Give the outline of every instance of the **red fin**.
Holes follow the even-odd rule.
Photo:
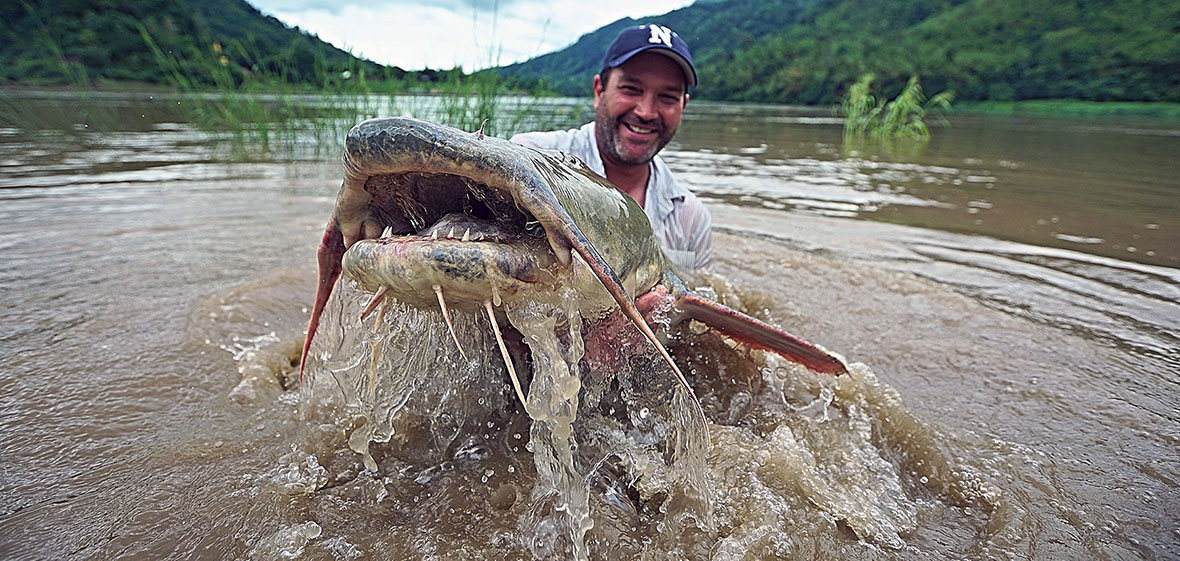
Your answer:
[[[309,350],[317,330],[322,314],[341,272],[341,261],[345,251],[343,236],[335,221],[331,220],[327,226],[317,251],[318,271],[318,283],[315,301],[302,350],[300,365],[300,382],[302,383]]]
[[[724,335],[750,347],[770,351],[817,372],[836,375],[847,373],[847,368],[841,360],[807,342],[766,323],[720,304],[701,297],[684,289],[677,299],[676,306],[689,317],[702,322]]]

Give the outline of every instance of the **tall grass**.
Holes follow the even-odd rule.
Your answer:
[[[472,132],[482,128],[485,134],[495,136],[512,134],[526,121],[535,123],[537,114],[528,110],[528,97],[510,94],[495,69],[465,75],[459,69],[440,73],[442,80],[423,83],[413,73],[402,79],[371,79],[354,56],[348,69],[333,68],[318,53],[314,65],[314,84],[300,84],[287,79],[287,69],[281,67],[275,75],[260,71],[246,72],[241,69],[256,57],[240,44],[211,45],[208,52],[165,53],[142,25],[139,32],[174,89],[188,96],[187,120],[202,129],[228,135],[236,150],[272,154],[309,146],[317,152],[338,151],[348,130],[357,122],[378,116],[407,115],[423,117]]]
[[[373,87],[356,58],[345,70],[333,69],[319,56],[315,62],[315,85],[300,84],[288,79],[291,68],[281,67],[276,74],[243,70],[256,57],[236,41],[226,45],[211,43],[207,52],[171,53],[161,49],[146,28],[140,25],[139,32],[166,77],[168,84],[187,98],[183,106],[185,120],[204,130],[228,135],[235,150],[246,151],[259,150],[264,153],[289,152],[302,142],[318,150],[333,150],[343,141],[342,123],[354,122],[378,115],[387,104],[388,97],[403,90],[402,84],[381,83],[385,92]]]
[[[929,141],[930,132],[925,122],[927,116],[951,110],[952,92],[942,92],[928,99],[924,96],[917,76],[911,77],[906,85],[896,97],[889,101],[876,98],[870,89],[875,76],[871,74],[865,74],[851,86],[842,101],[840,108],[845,116],[844,131],[845,140],[862,140],[866,138],[888,139],[904,139],[922,142]]]
[[[138,26],[139,37],[152,55],[175,101],[164,107],[167,117],[208,133],[234,157],[251,159],[340,153],[347,130],[360,121],[378,116],[403,115],[422,117],[470,131],[481,129],[490,136],[507,136],[520,130],[551,128],[582,116],[547,110],[543,102],[510,88],[495,69],[466,74],[459,69],[373,76],[372,65],[350,56],[345,63],[328,63],[323,52],[313,51],[311,65],[297,68],[294,61],[274,62],[281,57],[259,54],[237,41],[190,46],[183,52],[166,49],[143,24]],[[0,125],[25,130],[108,131],[137,125],[126,121],[126,111],[112,106],[106,93],[97,92],[81,64],[69,61],[43,24],[38,39],[56,56],[75,90],[49,104],[0,93]],[[28,11],[37,17],[36,7],[21,0]]]

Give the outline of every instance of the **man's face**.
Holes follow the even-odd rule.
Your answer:
[[[609,73],[606,83],[597,75],[594,80],[596,123],[596,138],[602,157],[618,165],[636,165],[648,163],[671,139],[679,126],[684,108],[688,100],[683,72],[673,60],[659,53],[643,52]]]

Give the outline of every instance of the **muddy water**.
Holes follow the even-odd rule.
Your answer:
[[[458,318],[471,360],[460,357],[436,313],[387,314],[382,329],[351,323],[360,293],[338,302],[339,336],[362,350],[337,353],[339,376],[317,375],[315,389],[297,390],[293,368],[314,282],[314,248],[341,177],[332,158],[296,153],[280,161],[230,161],[228,145],[177,123],[147,122],[107,136],[0,134],[0,354],[0,558],[422,559],[667,558],[733,559],[1172,558],[1180,543],[1180,419],[1177,381],[1180,326],[1176,177],[1180,132],[1158,124],[1052,119],[960,118],[922,152],[865,147],[846,153],[837,128],[822,112],[696,104],[668,160],[715,211],[719,253],[713,276],[697,280],[727,301],[859,363],[844,380],[821,379],[770,358],[749,357],[706,333],[680,332],[672,344],[709,418],[707,444],[690,434],[695,449],[675,448],[684,403],[657,359],[637,351],[625,369],[580,377],[571,439],[522,415],[483,318]],[[577,365],[576,323],[553,318],[559,307],[521,321],[551,357],[549,405],[571,404],[560,364]],[[366,471],[359,449],[367,445],[379,470]],[[371,386],[372,347],[379,341],[379,368]]]

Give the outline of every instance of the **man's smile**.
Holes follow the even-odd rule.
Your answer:
[[[646,136],[654,134],[658,131],[656,128],[645,127],[638,125],[626,122],[620,123],[625,127],[631,132],[640,135]]]

